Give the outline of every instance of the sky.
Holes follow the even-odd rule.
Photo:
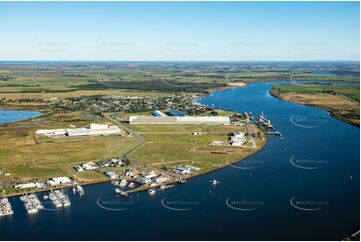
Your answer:
[[[360,50],[360,9],[359,2],[0,2],[0,60],[83,60],[96,61],[101,60],[124,61],[263,61],[348,60],[359,60]]]

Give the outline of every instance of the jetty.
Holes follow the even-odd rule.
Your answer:
[[[49,195],[49,199],[52,200],[53,203],[55,207],[59,208],[62,207],[69,207],[71,204],[70,200],[67,194],[60,190],[54,190],[56,191],[51,191]]]
[[[14,214],[12,207],[8,199],[9,198],[1,198],[0,201],[0,217]]]
[[[264,115],[264,113],[262,110],[261,115],[258,115],[257,124],[262,127],[265,127],[265,130],[266,134],[271,135],[276,135],[280,137],[280,139],[283,139],[282,135],[279,131],[275,130],[275,127],[271,124],[271,120],[266,118]],[[274,131],[272,131],[268,130],[270,129]]]
[[[273,129],[274,127],[271,123],[271,121],[269,119],[265,118],[263,111],[262,111],[261,115],[258,115],[258,118],[257,123],[262,126],[266,126],[265,127]]]
[[[26,194],[20,197],[20,199],[24,204],[25,209],[27,210],[28,214],[33,214],[38,213],[39,210],[44,208],[44,206],[43,206],[35,193],[31,194]]]

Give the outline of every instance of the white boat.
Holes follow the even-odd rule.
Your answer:
[[[128,187],[130,188],[134,188],[135,187],[135,183],[131,182],[132,183],[129,183]]]
[[[48,195],[44,195],[43,198],[45,200],[46,200],[50,197]]]
[[[214,184],[214,186],[219,184],[220,182],[214,179],[210,181],[212,184],[213,186]]]
[[[84,189],[79,185],[76,186],[76,191],[80,196],[84,195]]]
[[[151,189],[149,190],[148,191],[149,196],[150,195],[153,195],[157,192],[155,190]]]
[[[28,209],[27,210],[28,214],[34,214],[38,212],[38,209],[34,208],[30,208]]]
[[[128,184],[127,180],[124,179],[120,181],[119,186],[120,187],[124,187]]]

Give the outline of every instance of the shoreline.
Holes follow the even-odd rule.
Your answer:
[[[241,87],[247,86],[249,84],[245,82],[234,82],[236,83],[229,82],[231,83],[226,83],[226,86],[222,87],[221,87],[210,89],[207,90],[207,94],[211,93],[211,92],[224,90],[229,89]]]
[[[289,100],[285,99],[280,96],[277,95],[271,92],[272,88],[271,88],[268,93],[272,96],[278,99],[283,101],[290,102],[300,105],[317,108],[321,109],[328,112],[330,116],[336,119],[344,122],[349,124],[360,128],[360,124],[352,122],[353,121],[348,120],[338,116],[334,115],[333,112],[324,107],[319,106],[315,105],[306,104],[295,102],[297,101]]]

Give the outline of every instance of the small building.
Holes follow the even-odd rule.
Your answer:
[[[240,147],[238,146],[243,146],[246,141],[246,138],[244,133],[242,132],[234,132],[230,137],[230,144],[231,146],[235,146]]]
[[[152,180],[156,183],[163,183],[168,181],[169,179],[169,177],[163,176],[158,176],[160,177],[156,177]]]
[[[184,174],[190,174],[191,172],[190,170],[182,166],[178,166],[173,170],[177,173]]]
[[[85,162],[80,166],[85,170],[94,170],[100,168],[93,162]]]
[[[198,171],[201,169],[199,167],[188,165],[184,165],[184,169],[185,168],[191,171]]]
[[[63,184],[67,184],[71,183],[71,182],[70,178],[66,177],[54,177],[56,178],[51,178],[47,183],[51,186],[61,185]]]
[[[113,179],[119,178],[118,177],[114,171],[107,171],[104,173],[108,178]]]
[[[32,182],[31,183],[19,184],[14,186],[14,188],[19,189],[26,189],[35,188],[40,189],[44,187],[41,183],[37,182],[36,183]]]

